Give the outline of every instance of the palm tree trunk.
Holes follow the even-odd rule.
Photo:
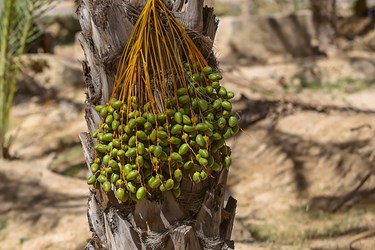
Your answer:
[[[310,3],[313,15],[313,21],[317,35],[318,40],[319,44],[319,49],[323,52],[330,52],[328,51],[336,48],[336,18],[337,20],[336,13],[336,0],[310,0]]]
[[[195,186],[186,177],[181,182],[182,194],[181,199],[176,200],[170,191],[161,193],[159,197],[153,197],[127,206],[118,203],[113,193],[105,193],[98,190],[91,189],[87,213],[92,236],[85,249],[189,249],[193,250],[206,249],[234,249],[234,242],[230,241],[236,206],[236,200],[231,197],[224,207],[226,183],[229,170],[225,169],[214,177]],[[107,102],[112,91],[117,62],[121,55],[124,45],[128,39],[144,1],[134,0],[75,0],[78,7],[77,11],[82,29],[79,39],[86,56],[83,66],[86,85],[87,106],[85,118],[90,131],[96,130],[100,122],[100,118],[94,108],[97,104],[103,104]],[[194,40],[210,64],[217,64],[212,52],[212,47],[218,23],[211,8],[203,7],[203,0],[197,0],[191,1],[178,0],[165,2],[173,2],[170,6],[182,25],[194,36]],[[82,142],[86,161],[88,166],[93,162],[94,150],[94,143],[90,133],[81,133],[80,138]]]

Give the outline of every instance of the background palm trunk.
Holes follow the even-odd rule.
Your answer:
[[[335,49],[336,45],[336,18],[337,20],[336,13],[336,0],[310,0],[311,10],[312,8],[313,20],[314,26],[316,31],[319,44],[319,47],[322,52],[326,52],[331,49]]]
[[[186,175],[181,184],[182,194],[181,199],[176,200],[170,191],[161,193],[159,197],[153,197],[154,200],[146,199],[130,205],[119,204],[113,193],[105,193],[98,190],[90,190],[91,194],[88,203],[88,217],[92,236],[85,249],[189,249],[193,250],[206,249],[234,249],[234,243],[230,240],[236,205],[236,200],[230,197],[225,207],[224,205],[226,184],[228,172],[225,168],[220,174],[197,185],[193,185]],[[90,131],[96,130],[100,122],[100,117],[94,109],[95,105],[106,103],[112,91],[117,62],[128,39],[140,11],[145,1],[133,0],[77,0],[77,11],[82,29],[79,39],[86,56],[83,66],[86,85],[87,105],[85,118]],[[212,47],[218,23],[211,8],[203,7],[203,0],[193,0],[186,3],[184,0],[167,1],[182,25],[188,30],[198,47],[212,66],[217,66],[212,51]],[[94,150],[94,143],[90,133],[80,133],[87,165],[93,162]]]

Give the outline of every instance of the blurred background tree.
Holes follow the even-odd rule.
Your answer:
[[[40,35],[42,29],[38,25],[39,18],[44,14],[52,0],[4,0],[0,5],[0,92],[0,158],[9,158],[9,149],[12,139],[6,137],[9,125],[9,114],[13,103],[13,99],[16,87],[17,76],[21,69],[21,62],[19,57],[25,53],[28,44],[30,43]]]
[[[354,15],[360,17],[366,17],[368,14],[369,8],[368,10],[367,0],[357,0],[354,4],[353,8],[354,12]]]
[[[319,49],[324,52],[327,52],[328,50],[335,49],[336,45],[335,46],[336,30],[336,0],[310,0],[311,7],[313,16],[313,21],[317,35],[319,43]]]

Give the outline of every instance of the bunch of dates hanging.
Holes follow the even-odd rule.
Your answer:
[[[235,135],[239,130],[237,123],[237,118],[232,112],[231,100],[235,94],[220,85],[222,75],[213,71],[209,66],[203,67],[202,71],[193,73],[190,65],[185,65],[188,86],[177,89],[174,97],[165,100],[165,109],[160,112],[154,112],[149,102],[140,107],[136,96],[130,97],[130,105],[113,97],[106,105],[96,105],[96,110],[102,118],[102,122],[99,128],[93,132],[93,136],[96,140],[94,161],[91,165],[92,175],[88,178],[87,183],[108,192],[113,191],[119,201],[125,202],[129,199],[137,201],[156,192],[171,190],[176,198],[180,198],[181,192],[180,185],[182,178],[186,178],[196,184],[212,177],[212,172],[219,172],[224,168],[228,168],[231,164],[230,149],[226,145],[225,140]]]

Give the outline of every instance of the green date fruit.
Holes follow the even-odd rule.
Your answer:
[[[136,193],[136,196],[137,200],[141,200],[145,197],[146,193],[146,189],[145,187],[142,187],[138,188],[138,189]]]
[[[125,202],[130,198],[135,202],[144,199],[147,194],[154,195],[158,190],[162,191],[171,190],[174,196],[178,198],[184,195],[180,186],[182,181],[191,181],[197,184],[209,177],[218,178],[216,172],[221,172],[224,167],[228,168],[232,163],[229,147],[225,146],[225,140],[235,135],[239,130],[238,119],[232,112],[232,104],[230,100],[234,97],[234,93],[221,85],[222,75],[209,67],[199,62],[192,64],[188,63],[184,65],[187,81],[171,92],[161,102],[153,100],[136,90],[137,96],[123,96],[124,91],[121,86],[112,93],[110,101],[105,105],[98,105],[94,108],[101,115],[101,122],[97,129],[91,133],[95,141],[95,160],[91,163],[90,168],[92,175],[87,179],[87,183],[95,188],[101,188],[106,192],[111,192],[113,186],[116,198],[121,202]]]
[[[125,202],[127,201],[129,196],[128,195],[124,189],[122,188],[117,188],[116,192],[116,196],[120,201]]]
[[[96,181],[96,179],[95,175],[91,175],[93,176],[88,177],[87,182],[88,185],[93,185]]]

